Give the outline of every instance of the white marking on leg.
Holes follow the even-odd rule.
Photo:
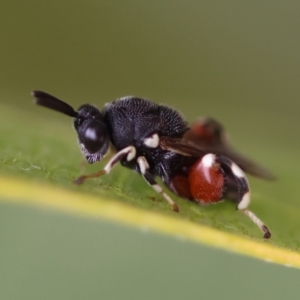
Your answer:
[[[246,209],[249,206],[251,198],[250,200],[250,192],[246,192],[248,193],[245,193],[238,205],[237,208],[240,210]]]
[[[172,199],[169,195],[164,192],[161,193],[163,196],[167,201],[173,208],[176,207],[177,207],[178,210],[178,206],[177,205]]]
[[[115,164],[121,160],[124,156],[127,156],[127,161],[129,161],[136,157],[136,150],[134,146],[128,146],[120,151],[114,155],[106,165],[103,170],[107,172],[105,173],[109,173]]]
[[[152,185],[153,189],[158,193],[162,193],[163,191],[162,187],[157,184],[153,184],[155,185]]]
[[[221,167],[223,163],[224,164],[228,167],[230,167],[233,175],[234,175],[237,185],[239,196],[239,200],[241,196],[241,198],[240,202],[238,204],[237,208],[240,210],[249,217],[252,221],[254,223],[262,230],[264,234],[263,238],[267,239],[271,237],[271,234],[267,226],[252,212],[247,209],[248,206],[250,202],[250,194],[248,182],[246,177],[243,171],[234,163],[227,158],[225,157],[220,156],[220,159]]]
[[[170,196],[164,192],[162,187],[156,183],[157,182],[153,179],[154,184],[152,184],[148,181],[144,175],[149,167],[149,165],[145,157],[143,156],[142,156],[138,158],[137,161],[139,165],[140,171],[143,177],[146,181],[155,191],[163,196],[171,206],[174,211],[178,212],[179,210],[179,208],[176,203],[172,200]]]
[[[202,163],[204,167],[208,168],[212,167],[215,162],[216,156],[213,154],[208,154],[206,155],[202,158],[201,163]]]
[[[108,162],[104,168],[104,170],[106,173],[107,174],[110,172],[113,167],[113,166],[109,161],[109,164]]]
[[[266,235],[267,233],[270,234],[264,237],[269,238],[271,235],[267,227],[254,213],[247,209],[243,209],[242,212],[248,216]]]
[[[145,139],[144,140],[144,144],[149,147],[152,148],[157,148],[159,144],[159,138],[158,134],[154,133],[156,134],[153,134],[149,137]]]
[[[128,150],[127,161],[130,161],[136,157],[136,151],[135,147],[131,146],[128,147],[124,149],[130,149]]]
[[[173,210],[175,211],[179,211],[179,207],[177,205],[172,199],[169,195],[164,192],[162,187],[157,184],[153,184],[155,185],[152,185],[153,189],[158,193],[162,195],[172,207]]]
[[[145,157],[143,156],[139,156],[141,157],[138,157],[137,161],[139,165],[141,174],[144,175],[145,175],[147,169],[149,169],[149,165]]]
[[[238,177],[239,178],[241,178],[246,177],[244,173],[236,164],[232,162],[231,169],[234,175]]]

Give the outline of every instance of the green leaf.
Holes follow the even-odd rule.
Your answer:
[[[62,119],[58,116],[57,121],[53,122],[54,115],[48,111],[40,113],[40,108],[33,106],[31,111],[12,110],[9,106],[1,105],[1,117],[6,125],[1,128],[1,145],[3,154],[1,160],[1,169],[0,198],[6,201],[46,206],[53,209],[84,215],[93,218],[107,219],[130,224],[134,226],[150,228],[165,233],[263,259],[297,267],[300,267],[300,256],[295,252],[299,247],[299,238],[293,225],[299,217],[299,209],[284,204],[279,197],[273,197],[264,187],[272,183],[260,182],[255,182],[254,187],[252,210],[256,212],[269,226],[273,235],[270,241],[262,241],[262,233],[241,213],[235,210],[234,206],[230,203],[225,202],[218,205],[203,207],[171,195],[180,206],[180,214],[172,212],[166,201],[145,184],[142,178],[129,170],[118,166],[110,174],[99,179],[89,180],[82,186],[76,186],[71,182],[82,172],[89,172],[100,169],[104,164],[89,167],[84,163],[77,147],[75,133],[67,125],[68,119]]]

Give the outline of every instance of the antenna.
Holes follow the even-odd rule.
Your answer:
[[[35,98],[35,103],[38,105],[43,106],[62,113],[71,117],[75,117],[75,119],[78,115],[76,111],[68,104],[45,92],[39,91],[34,91],[30,94]]]

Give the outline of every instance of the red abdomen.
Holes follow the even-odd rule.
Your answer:
[[[224,177],[221,169],[219,164],[214,161],[214,155],[205,155],[204,157],[198,160],[192,165],[188,171],[187,176],[179,175],[174,176],[171,181],[171,186],[172,190],[176,192],[180,196],[185,198],[192,199],[200,203],[205,204],[215,203],[221,200],[223,195],[224,183]]]
[[[222,172],[218,163],[211,161],[210,162],[206,155],[203,159],[199,159],[191,168],[188,175],[191,193],[196,201],[203,203],[210,203],[217,202],[221,200],[223,195],[224,177]]]

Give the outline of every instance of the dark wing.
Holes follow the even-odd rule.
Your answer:
[[[213,153],[226,156],[233,161],[246,172],[250,174],[264,179],[271,180],[275,179],[275,176],[267,169],[261,166],[245,156],[237,152],[231,145],[229,141],[227,133],[223,125],[216,120],[212,118],[206,117],[202,117],[195,122],[185,134],[183,138],[187,141],[194,144],[199,148],[206,153]]]
[[[164,150],[166,150],[174,152],[185,156],[189,156],[200,157],[204,155],[209,152],[206,152],[202,150],[202,149],[195,144],[187,140],[179,138],[174,138],[166,136],[162,136],[161,138],[160,136],[160,142],[159,146]]]

